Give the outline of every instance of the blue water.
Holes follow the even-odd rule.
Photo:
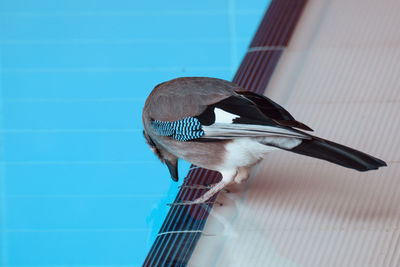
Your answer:
[[[248,1],[129,1],[81,0],[57,1],[1,0],[0,5],[0,205],[0,266],[92,266],[140,266],[148,252],[168,210],[166,203],[172,202],[178,190],[177,185],[169,177],[168,171],[149,150],[142,135],[141,112],[145,99],[153,87],[160,82],[180,76],[211,76],[231,80],[269,1],[254,0]],[[180,172],[181,181],[189,166],[181,161]]]

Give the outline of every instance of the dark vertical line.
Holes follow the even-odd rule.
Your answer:
[[[180,208],[180,212],[176,213],[172,221],[179,222],[174,225],[170,225],[167,231],[192,230],[199,230],[194,225],[197,221],[200,225],[208,216],[208,211],[212,208],[211,204],[207,204],[207,209],[202,206],[204,205],[182,206],[174,206]],[[181,252],[185,251],[184,249],[174,250],[173,247],[178,246],[183,243],[182,241],[179,234],[170,234],[162,236],[162,243],[171,243],[175,246],[163,246],[162,250],[157,252],[158,256],[154,261],[156,266],[161,264],[160,260],[172,256],[169,254],[176,254],[176,252]],[[190,185],[199,184],[203,185],[209,183],[204,180],[214,180],[219,173],[203,169],[197,169],[201,171],[196,173],[193,177],[189,177]],[[175,202],[178,202],[184,200],[191,200],[195,199],[200,196],[203,190],[192,190],[188,189],[189,194]],[[200,233],[196,234],[187,234],[193,237],[193,241],[195,240],[197,241],[200,236]]]
[[[269,21],[272,16],[272,14],[276,13],[276,9],[280,7],[277,5],[277,1],[276,0],[272,0],[268,9],[267,10],[265,15],[261,22],[249,47],[252,47],[259,46],[258,44],[262,43],[261,38],[266,34],[268,34],[268,28],[272,26],[269,22]]]
[[[268,30],[267,30],[258,46],[272,45],[276,45],[276,43],[270,41],[275,37],[275,34],[280,34],[276,30],[281,26],[287,26],[284,22],[284,16],[289,15],[285,13],[285,8],[287,4],[287,2],[286,3],[276,4],[280,7],[274,12],[271,12],[271,16],[269,20],[268,26]],[[275,23],[270,23],[273,21]]]
[[[238,71],[234,77],[233,80],[233,82],[239,85],[240,85],[239,82],[240,81],[243,79],[243,76],[246,72],[249,65],[248,63],[249,59],[249,56],[246,55],[242,61],[241,65],[239,67]]]
[[[246,85],[246,81],[248,77],[248,76],[252,71],[252,66],[254,63],[254,53],[247,53],[246,59],[247,57],[248,59],[246,69],[246,71],[241,78],[237,83],[240,86],[246,89],[247,90],[249,90]]]
[[[260,55],[258,57],[263,59],[262,62],[261,66],[260,66],[256,69],[254,75],[255,73],[254,79],[251,80],[251,83],[249,87],[254,91],[256,92],[261,90],[262,94],[265,89],[265,87],[261,85],[260,80],[261,82],[261,78],[266,76],[266,74],[265,70],[267,66],[270,63],[271,55],[276,52],[272,51],[259,51],[261,52],[256,52]]]
[[[157,236],[155,242],[154,242],[152,247],[150,250],[150,252],[146,258],[144,264],[144,266],[151,266],[152,263],[160,249],[164,241],[164,236]],[[160,229],[160,233],[162,233],[168,231],[169,227],[176,215],[179,210],[183,208],[182,206],[172,206],[165,220]],[[181,199],[181,196],[187,194],[188,190],[180,190],[177,195],[175,199],[175,201]],[[193,171],[189,171],[188,176],[186,177],[192,177],[190,176],[195,175],[202,169],[196,169]],[[187,183],[188,179],[186,178],[183,184]]]
[[[186,213],[185,210],[188,206],[172,206],[167,218],[164,222],[165,222],[161,228],[160,233],[176,230],[184,230],[182,229],[175,229],[180,226],[179,219],[177,222],[176,218],[181,216],[181,215]],[[166,246],[164,244],[171,238],[170,235],[164,235],[157,238],[155,243],[154,252],[155,256],[150,257],[153,258],[149,262],[149,266],[155,265],[152,262],[158,262],[161,257]],[[203,169],[195,169],[195,171],[190,173],[183,184],[183,185],[188,184],[192,181],[190,178],[200,174],[206,170]],[[180,190],[174,202],[178,202],[185,198],[187,194],[189,194],[192,192],[189,190],[184,188],[183,190]]]
[[[281,14],[282,14],[279,18],[279,23],[275,26],[273,30],[273,34],[271,34],[271,38],[265,42],[271,45],[277,45],[275,46],[282,45],[288,45],[283,42],[282,41],[282,36],[284,36],[284,31],[282,31],[282,29],[286,29],[290,27],[290,26],[287,21],[288,16],[289,17],[293,17],[292,14],[289,9],[290,9],[290,4],[288,8],[288,6],[283,6],[282,9]]]
[[[7,201],[7,184],[6,169],[6,165],[1,162],[5,159],[4,147],[3,144],[4,144],[5,134],[3,131],[0,135],[0,145],[2,146],[0,149],[0,210],[0,259],[0,265],[7,266],[8,262],[8,251],[7,246],[8,238],[8,234],[6,230],[7,226],[6,222],[7,206],[8,208]],[[0,83],[0,125],[1,129],[4,129],[4,104],[3,106],[4,93],[1,81]],[[3,71],[1,63],[2,57],[2,46],[0,46],[0,77],[2,77],[2,73]]]
[[[251,58],[250,62],[252,62],[252,63],[248,70],[250,70],[246,74],[242,82],[244,88],[248,90],[252,91],[252,89],[250,86],[251,80],[254,74],[256,67],[258,67],[259,62],[263,59],[257,55],[259,55],[259,52],[256,52],[249,55],[250,59]]]
[[[194,209],[192,214],[191,215],[192,220],[189,223],[189,228],[191,229],[202,230],[204,225],[203,224],[204,220],[206,220],[209,214],[209,212],[212,208],[212,204],[208,204],[206,205],[198,205],[194,206]],[[192,236],[188,238],[190,239],[187,243],[194,248],[195,243],[197,243],[197,240],[200,238],[201,234],[197,234],[199,235],[192,235]],[[179,258],[183,256],[183,257],[188,258],[192,254],[193,250],[189,251],[186,251],[183,255],[183,251],[176,251],[179,252],[174,255]],[[209,175],[213,180],[217,179],[220,174],[214,171],[210,171]],[[217,196],[215,196],[209,201],[211,202],[215,201],[215,200]],[[182,246],[182,242],[178,243]]]
[[[272,59],[271,57],[270,62],[268,65],[265,71],[265,75],[261,78],[260,83],[263,86],[259,86],[257,91],[256,92],[256,93],[263,94],[268,85],[269,82],[273,73],[282,53],[282,51],[277,51],[272,54]]]
[[[183,225],[184,224],[187,228],[189,230],[197,230],[190,227],[188,227],[188,222],[190,219],[190,215],[192,211],[193,208],[199,208],[197,204],[196,206],[180,206],[184,212],[180,212],[178,220],[179,221],[183,219],[184,221]],[[192,178],[196,178],[192,180],[195,180],[200,179],[199,184],[204,184],[204,180],[208,177],[207,173],[208,171],[204,169],[202,169],[198,176]],[[160,259],[164,255],[169,255],[171,252],[175,254],[176,250],[174,251],[171,246],[164,246],[164,248],[160,254]],[[188,190],[191,195],[190,199],[194,199],[200,196],[200,192],[204,190]],[[172,238],[173,238],[173,242],[174,244],[178,242],[179,242],[179,235],[173,235]],[[174,230],[184,230],[182,229],[175,229],[174,227]],[[171,238],[171,235],[168,235],[168,238]],[[205,171],[203,175],[199,175],[204,172],[202,171]],[[183,218],[181,217],[184,216]]]

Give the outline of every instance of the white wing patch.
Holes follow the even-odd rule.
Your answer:
[[[232,123],[234,119],[239,118],[239,116],[235,114],[230,113],[218,108],[216,108],[214,109],[215,117],[215,123]]]

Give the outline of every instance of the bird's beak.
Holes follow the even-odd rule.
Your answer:
[[[170,161],[166,159],[165,158],[165,162],[168,168],[172,179],[176,182],[178,181],[178,174],[177,163],[178,163],[177,159],[173,161]]]

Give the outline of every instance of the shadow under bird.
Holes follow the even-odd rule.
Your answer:
[[[185,77],[171,80],[157,85],[150,94],[146,101],[142,116],[144,128],[143,132],[148,144],[161,161],[167,165],[173,180],[178,181],[177,165],[178,157],[200,167],[220,172],[222,176],[221,181],[212,186],[207,192],[197,199],[183,204],[191,204],[204,203],[215,194],[231,183],[241,183],[248,179],[252,167],[262,160],[266,153],[280,149],[328,161],[342,166],[360,171],[369,171],[387,165],[384,161],[354,149],[309,134],[303,131],[313,131],[309,127],[293,118],[288,111],[267,97],[246,90],[231,82],[215,78],[201,77]]]

